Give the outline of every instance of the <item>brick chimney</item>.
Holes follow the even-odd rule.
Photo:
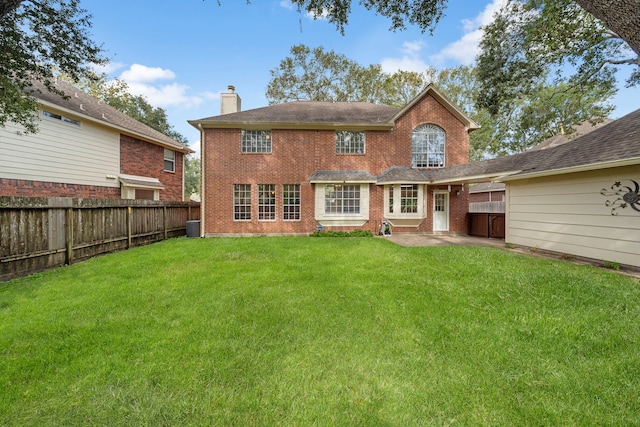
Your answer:
[[[241,99],[238,94],[235,93],[235,87],[232,85],[228,85],[228,92],[225,93],[221,93],[220,97],[221,105],[221,115],[238,112],[242,111],[241,110]]]

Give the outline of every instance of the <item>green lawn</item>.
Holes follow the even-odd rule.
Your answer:
[[[495,248],[459,247],[405,248],[379,238],[301,238],[175,239],[98,258],[71,266],[0,284],[0,425],[19,426],[129,425],[134,426],[481,426],[619,426],[640,425],[640,281],[601,269],[522,255]]]

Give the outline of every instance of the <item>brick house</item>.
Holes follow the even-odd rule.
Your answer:
[[[22,129],[11,123],[0,129],[0,196],[148,199],[157,200],[182,201],[184,191],[184,156],[192,151],[186,146],[112,108],[61,80],[55,84],[66,94],[67,99],[50,92],[41,83],[35,83],[32,90],[39,103],[39,131],[34,134],[19,134]]]
[[[431,180],[430,171],[468,162],[469,132],[479,127],[432,86],[428,87],[403,109],[367,103],[296,101],[245,111],[240,110],[241,101],[231,85],[228,93],[221,94],[221,115],[188,122],[201,131],[202,180],[201,187],[201,235],[206,236],[256,234],[310,234],[321,226],[325,229],[344,230],[362,229],[378,233],[384,218],[391,223],[394,232],[465,232],[468,195],[464,185]]]

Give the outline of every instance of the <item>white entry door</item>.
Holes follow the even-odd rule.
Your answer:
[[[449,201],[449,192],[434,192],[433,215],[433,231],[449,231],[449,217],[448,213]]]

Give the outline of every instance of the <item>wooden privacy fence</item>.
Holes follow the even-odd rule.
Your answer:
[[[186,235],[186,221],[200,219],[199,203],[136,200],[0,197],[0,281],[87,259],[97,255],[147,244],[173,237]]]

